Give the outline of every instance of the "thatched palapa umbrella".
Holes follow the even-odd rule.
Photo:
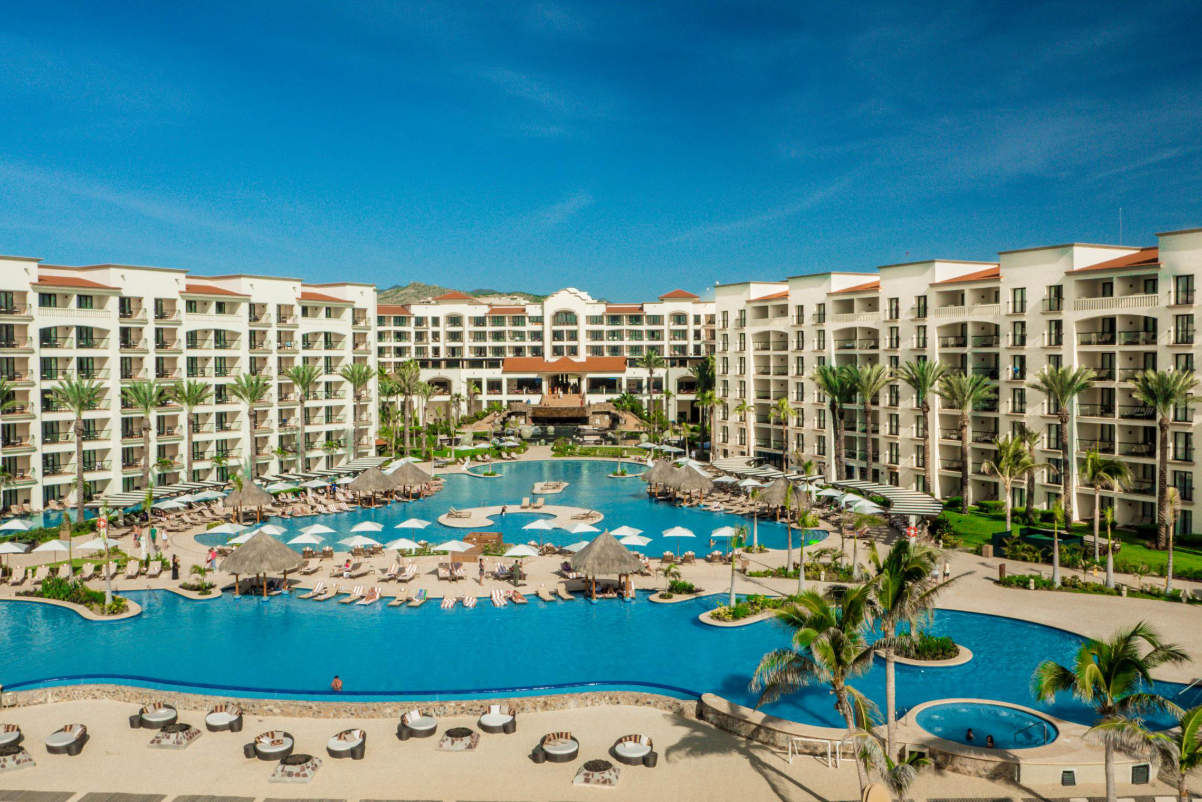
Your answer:
[[[404,463],[390,475],[394,487],[404,488],[408,491],[415,487],[422,488],[427,482],[431,481],[430,475],[412,463]]]
[[[265,532],[258,532],[221,562],[220,570],[235,577],[235,595],[238,595],[238,580],[240,575],[263,575],[263,596],[267,595],[267,573],[282,572],[285,584],[287,572],[298,569],[303,561],[301,555],[291,549]]]
[[[674,471],[671,463],[666,460],[660,460],[641,475],[642,480],[648,484],[649,490],[653,487],[662,488],[667,480],[673,475]]]
[[[679,494],[686,495],[692,493],[698,493],[702,495],[713,490],[713,482],[708,476],[689,466],[683,466],[673,474],[667,483]]]
[[[784,477],[779,477],[766,488],[760,491],[759,497],[760,501],[770,507],[779,508],[783,507],[785,503],[785,497],[789,487],[788,481]]]
[[[347,487],[351,491],[360,494],[370,494],[374,505],[374,498],[377,493],[385,493],[395,488],[397,484],[393,479],[378,468],[370,467],[353,480]]]
[[[237,511],[243,508],[256,508],[256,520],[262,521],[262,507],[272,505],[275,500],[273,495],[264,490],[243,474],[235,483],[235,489],[224,499],[223,504],[228,507],[232,507]]]
[[[591,583],[591,597],[596,599],[596,576],[617,576],[624,586],[626,577],[641,570],[642,565],[638,558],[619,542],[606,530],[599,535],[590,543],[570,558],[572,570],[583,574],[589,578]]]

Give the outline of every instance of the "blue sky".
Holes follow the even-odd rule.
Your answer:
[[[68,3],[10,3],[0,24],[0,253],[39,256],[53,263],[119,262],[188,268],[202,273],[253,272],[394,284],[417,280],[468,289],[483,286],[544,291],[571,285],[614,300],[635,300],[670,289],[828,270],[869,270],[880,264],[932,257],[988,260],[999,250],[1070,241],[1117,242],[1120,205],[1127,243],[1150,244],[1155,231],[1202,225],[1202,6],[1198,3],[967,3],[345,2]]]

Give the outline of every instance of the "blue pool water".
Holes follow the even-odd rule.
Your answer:
[[[143,615],[119,622],[91,623],[67,608],[15,602],[0,603],[0,678],[6,689],[84,681],[82,675],[120,676],[122,685],[169,686],[241,696],[285,695],[295,698],[328,699],[328,684],[335,673],[343,678],[347,693],[363,700],[501,695],[578,691],[591,682],[604,689],[650,690],[685,697],[711,691],[743,704],[755,703],[747,682],[763,653],[788,644],[787,633],[771,621],[730,629],[705,626],[696,620],[717,598],[667,605],[650,603],[644,594],[635,603],[574,601],[545,604],[535,599],[523,607],[442,610],[431,602],[418,609],[314,603],[287,597],[190,601],[165,591],[129,593],[144,609]],[[899,708],[905,710],[925,701],[969,695],[1027,705],[1068,720],[1089,722],[1090,712],[1066,697],[1053,705],[1036,704],[1029,695],[1029,677],[1042,658],[1069,661],[1081,638],[1059,630],[1015,620],[955,611],[938,611],[929,632],[950,635],[975,653],[974,661],[949,668],[897,667]],[[818,725],[841,726],[826,688],[814,687],[765,708],[776,715]],[[884,706],[884,665],[880,661],[853,685]],[[1174,695],[1181,687],[1163,684],[1156,689]],[[1178,703],[1197,704],[1188,693]]]
[[[434,543],[461,538],[465,530],[443,527],[436,519],[450,509],[500,505],[520,506],[522,498],[539,499],[531,491],[535,482],[557,480],[569,482],[567,489],[559,494],[543,496],[546,504],[573,506],[598,510],[605,516],[598,528],[613,529],[625,524],[641,530],[652,542],[638,551],[655,557],[668,550],[678,554],[690,550],[701,556],[715,550],[726,551],[727,541],[719,539],[711,547],[708,534],[718,527],[752,522],[743,516],[679,507],[647,498],[646,484],[637,478],[612,479],[606,475],[615,469],[614,462],[575,460],[544,460],[495,465],[500,477],[488,479],[448,473],[444,490],[430,497],[412,502],[398,502],[372,509],[358,508],[348,513],[275,521],[290,531],[280,538],[286,542],[304,527],[318,522],[337,530],[339,535],[328,535],[327,545],[342,550],[337,541],[348,536],[352,526],[363,521],[377,521],[386,528],[372,537],[386,543],[397,538],[424,539]],[[589,534],[573,535],[564,530],[522,530],[523,526],[544,515],[514,512],[496,517],[487,530],[502,532],[506,543],[541,541],[565,545],[592,538]],[[758,542],[771,548],[784,549],[787,541],[786,526],[770,521],[758,521]],[[410,516],[433,522],[423,530],[396,530],[394,526]],[[661,538],[660,533],[674,526],[682,526],[695,532],[696,538]],[[201,535],[197,538],[204,546],[226,543],[227,535]],[[811,530],[807,542],[815,542],[828,534],[822,530]],[[795,528],[792,534],[795,549],[800,542],[801,531]],[[645,469],[632,463],[625,463],[633,472]]]
[[[986,744],[987,736],[993,736],[995,749],[1023,749],[1045,745],[1055,740],[1059,734],[1056,727],[1042,718],[1027,712],[1004,706],[966,702],[956,702],[932,706],[920,711],[916,717],[916,723],[926,731],[944,739],[983,748]],[[968,741],[967,732],[971,727],[974,738]]]

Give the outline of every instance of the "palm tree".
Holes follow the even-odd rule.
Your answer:
[[[253,426],[253,407],[267,395],[270,388],[269,381],[263,376],[258,374],[240,373],[227,387],[228,393],[243,402],[246,407],[246,422],[247,450],[242,461],[243,472],[249,480],[254,474],[253,464],[255,456]],[[303,448],[303,408],[301,412],[302,420],[301,434]]]
[[[1053,525],[1052,580],[1054,588],[1061,587],[1059,532],[1065,521],[1062,499],[1057,499],[1051,506],[1052,521]]]
[[[1202,704],[1181,713],[1174,728],[1167,732],[1145,734],[1152,741],[1161,765],[1169,768],[1176,781],[1179,802],[1188,802],[1189,798],[1187,783],[1188,775],[1202,767]]]
[[[735,532],[730,541],[731,554],[730,552],[731,572],[729,595],[729,606],[733,608],[736,603],[735,583],[736,577],[736,567],[739,561],[736,557],[736,551],[745,545],[747,534],[747,528],[745,524],[735,528]]]
[[[958,430],[960,438],[961,456],[961,514],[968,514],[971,490],[969,479],[970,461],[969,447],[970,443],[971,415],[974,407],[996,396],[996,389],[984,376],[976,374],[948,373],[940,379],[937,390],[938,395],[951,407],[959,410],[959,423]]]
[[[790,453],[789,440],[789,421],[796,416],[798,411],[793,408],[787,396],[782,396],[771,407],[769,417],[780,421],[783,430],[782,457],[782,467],[788,471],[788,457]]]
[[[648,413],[652,429],[652,443],[655,439],[656,429],[654,380],[655,372],[665,368],[666,362],[657,350],[648,347],[637,363],[637,367],[648,372]]]
[[[706,356],[700,361],[689,366],[689,372],[693,375],[696,380],[696,387],[695,392],[699,394],[708,390],[712,390],[716,385],[716,371],[715,358],[712,354]]]
[[[308,469],[307,462],[308,443],[306,437],[307,414],[305,405],[322,374],[321,370],[317,365],[297,364],[284,370],[282,376],[292,382],[296,388],[299,396],[298,453],[298,469],[303,472]]]
[[[847,447],[843,440],[843,408],[853,391],[845,369],[829,365],[819,365],[810,374],[810,378],[818,388],[819,392],[826,394],[826,401],[830,408],[831,418],[831,437],[835,451],[835,480],[844,479],[847,473]]]
[[[877,364],[849,366],[848,379],[862,398],[867,430],[866,434],[867,452],[866,479],[872,481],[875,458],[874,449],[875,442],[872,431],[872,415],[875,399],[889,384],[893,379],[892,371],[888,367]]]
[[[418,393],[421,382],[420,373],[420,368],[415,360],[411,359],[400,364],[394,377],[398,391],[402,398],[402,419],[404,439],[404,456],[410,456],[410,428],[412,421],[412,399]]]
[[[1069,449],[1069,436],[1070,414],[1073,403],[1079,395],[1089,388],[1096,372],[1086,367],[1070,368],[1062,366],[1046,365],[1027,386],[1042,392],[1050,403],[1055,404],[1060,426],[1061,472],[1062,492],[1066,522],[1070,525],[1074,519],[1073,461]]]
[[[1107,532],[1106,575],[1106,587],[1110,589],[1114,589],[1114,571],[1113,550],[1112,529],[1114,518],[1114,511],[1113,507],[1106,507],[1102,512],[1102,518],[1106,524]]]
[[[747,448],[747,456],[752,456],[754,452],[754,431],[752,423],[755,408],[753,403],[744,398],[732,411],[736,414],[740,414],[744,416],[745,423],[748,437]]]
[[[427,428],[429,413],[429,406],[431,398],[438,392],[432,384],[423,381],[418,386],[418,390],[417,395],[421,402],[420,417],[420,424],[424,435]]]
[[[1023,441],[1011,436],[994,439],[997,452],[993,460],[984,462],[983,471],[987,474],[996,476],[1003,484],[1006,528],[1007,535],[1011,531],[1012,511],[1012,497],[1011,488],[1016,481],[1032,475],[1039,469],[1044,466],[1033,461]]]
[[[204,382],[188,380],[174,383],[169,390],[171,396],[180,406],[183,411],[185,428],[185,464],[188,481],[192,481],[193,461],[194,412],[196,408],[207,403],[211,392],[211,385]]]
[[[797,523],[802,532],[799,541],[799,563],[798,594],[806,590],[805,563],[806,531],[820,526],[820,519],[813,511],[808,498],[802,490],[799,494],[801,498]],[[791,544],[791,531],[792,523],[790,520],[789,525]]]
[[[1182,504],[1180,493],[1176,487],[1169,487],[1166,493],[1166,504],[1169,512],[1168,529],[1166,574],[1165,589],[1166,593],[1172,590],[1174,551],[1174,540],[1176,524],[1181,512]]]
[[[718,401],[715,391],[708,389],[697,393],[695,400],[701,411],[702,437],[703,444],[707,421],[708,423],[710,445],[709,458],[712,465],[713,459],[715,436],[714,416],[713,412]]]
[[[1094,707],[1099,720],[1089,732],[1104,745],[1107,800],[1115,802],[1114,751],[1127,743],[1125,726],[1150,711],[1167,710],[1176,711],[1177,707],[1161,696],[1143,691],[1142,687],[1153,687],[1152,670],[1164,664],[1188,662],[1188,655],[1177,646],[1163,642],[1157,630],[1144,621],[1121,630],[1104,640],[1089,639],[1080,647],[1070,668],[1047,659],[1038,666],[1032,678],[1032,692],[1040,700],[1051,704],[1060,693],[1069,693],[1081,702]]]
[[[462,407],[465,397],[462,393],[456,392],[450,395],[450,399],[451,411],[454,428],[458,429],[461,417]]]
[[[939,499],[938,487],[934,477],[934,436],[931,424],[931,397],[940,381],[948,370],[946,364],[940,361],[924,360],[917,362],[908,362],[898,368],[897,373],[899,378],[914,390],[916,403],[921,411],[924,425],[924,446],[926,453],[924,472],[924,480],[926,492]]]
[[[75,452],[76,520],[80,521],[84,520],[85,494],[83,447],[83,437],[84,433],[83,412],[96,408],[104,391],[104,387],[93,379],[71,377],[61,380],[51,390],[53,399],[74,414],[73,430],[75,443]]]
[[[340,372],[341,377],[351,385],[353,397],[352,406],[352,435],[350,439],[350,456],[353,461],[357,456],[357,436],[358,406],[363,389],[367,387],[376,373],[367,363],[352,363],[343,366]]]
[[[1037,450],[1042,442],[1042,435],[1039,431],[1028,428],[1025,423],[1019,423],[1013,437],[1021,441],[1031,461],[1038,462]],[[1032,472],[1026,475],[1025,502],[1025,515],[1028,525],[1036,524],[1035,509],[1035,493],[1036,473]]]
[[[143,487],[149,486],[151,463],[151,434],[153,417],[164,399],[166,389],[154,380],[138,380],[122,388],[122,394],[129,407],[140,413],[142,417],[143,450],[144,448],[142,475]]]
[[[388,427],[388,437],[391,453],[395,458],[397,451],[397,444],[396,440],[398,416],[395,404],[391,401],[399,395],[399,389],[397,384],[390,375],[386,374],[382,377],[378,377],[378,387],[382,402],[379,406],[381,426]]]
[[[885,652],[886,670],[886,712],[888,755],[892,758],[897,756],[896,737],[896,689],[895,666],[898,627],[904,624],[912,631],[920,622],[931,617],[938,596],[950,586],[950,582],[940,582],[932,577],[936,574],[941,555],[937,549],[927,545],[911,544],[909,538],[899,538],[883,561],[880,557],[874,542],[870,548],[870,558],[875,570],[874,593],[882,639],[876,646]]]
[[[1156,549],[1167,548],[1168,538],[1168,503],[1167,499],[1169,435],[1170,419],[1177,407],[1182,407],[1195,403],[1197,399],[1191,394],[1199,382],[1192,371],[1149,371],[1137,375],[1131,381],[1135,398],[1156,410],[1159,430],[1157,503],[1158,507]]]
[[[466,387],[467,399],[467,414],[469,415],[473,414],[473,410],[475,399],[480,393],[480,386],[474,382],[469,380]]]
[[[1100,554],[1100,521],[1101,517],[1100,494],[1102,490],[1116,490],[1128,486],[1132,478],[1132,474],[1128,466],[1122,461],[1102,454],[1096,446],[1086,453],[1080,467],[1081,480],[1083,484],[1092,488],[1094,492],[1093,515],[1094,561],[1098,561]]]
[[[872,667],[873,647],[867,642],[865,631],[873,613],[873,588],[870,582],[841,592],[837,598],[828,598],[813,591],[807,591],[778,610],[777,621],[792,631],[792,647],[772,650],[762,658],[750,683],[751,691],[760,693],[756,708],[811,685],[827,684],[836,698],[836,708],[845,721],[849,735],[856,736],[871,704],[848,681],[867,672]],[[857,759],[856,766],[862,795],[868,782],[863,764]]]
[[[338,453],[342,448],[342,444],[333,440],[327,440],[322,443],[320,447],[327,458],[327,468],[331,467],[331,462],[334,455]]]

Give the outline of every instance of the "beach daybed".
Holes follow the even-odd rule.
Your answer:
[[[78,756],[82,751],[88,739],[87,728],[81,724],[69,724],[47,737],[45,743],[48,754],[57,755]]]
[[[579,754],[579,744],[569,731],[549,733],[541,739],[533,754],[533,758],[536,763],[550,762],[555,763],[566,763],[576,759]]]
[[[0,727],[0,747],[16,746],[20,744],[23,739],[23,734],[19,726],[14,724],[7,724]]]
[[[612,751],[615,758],[620,762],[626,765],[642,765],[650,768],[656,766],[658,757],[653,750],[653,742],[649,736],[633,734],[622,737],[615,743]]]
[[[401,717],[401,723],[397,725],[395,736],[406,742],[411,738],[428,738],[438,731],[438,719],[426,714],[419,709],[415,708]]]
[[[514,708],[508,705],[492,704],[485,713],[481,715],[478,721],[478,725],[483,732],[491,734],[512,734],[516,732],[516,712]]]
[[[366,747],[366,732],[361,729],[349,729],[339,733],[330,739],[327,744],[327,752],[331,758],[342,759],[349,758],[355,760],[363,759]]]
[[[211,732],[242,732],[244,722],[243,709],[237,706],[220,703],[210,709],[205,718],[206,729]]]
[[[295,743],[293,737],[287,732],[274,730],[265,732],[259,735],[251,743],[244,745],[244,754],[246,758],[257,758],[264,761],[280,760],[292,754]]]
[[[160,702],[154,702],[143,706],[138,713],[131,715],[129,719],[130,727],[134,729],[140,728],[157,729],[175,723],[178,719],[178,713],[175,708]]]

